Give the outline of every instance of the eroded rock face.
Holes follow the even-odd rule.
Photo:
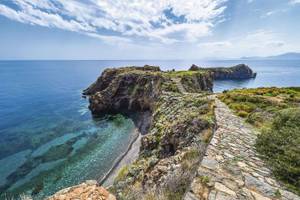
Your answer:
[[[135,111],[145,111],[150,109],[153,105],[154,100],[159,95],[160,91],[160,86],[164,79],[163,77],[156,73],[160,71],[157,67],[146,66],[142,68],[132,67],[116,69],[109,69],[105,70],[95,83],[92,84],[89,88],[84,91],[84,94],[89,95],[90,104],[89,108],[94,115],[102,115],[106,114],[115,113]]]
[[[227,68],[219,67],[221,68],[202,68],[195,65],[192,65],[189,70],[192,71],[204,70],[205,71],[211,71],[213,74],[215,80],[219,80],[236,79],[245,79],[254,78],[256,77],[256,73],[254,73],[250,67],[244,64],[240,64],[235,66]]]
[[[84,200],[89,200],[87,199],[94,200],[116,200],[115,196],[110,193],[104,188],[99,186],[96,181],[90,180],[78,185],[72,187],[66,188],[58,192],[52,196],[46,199],[47,200],[69,200],[73,199]]]
[[[195,91],[199,92],[204,91],[212,91],[212,75],[209,73],[196,72],[192,73],[174,72],[164,72],[159,69],[159,67],[149,66],[147,65],[143,67],[127,67],[115,69],[106,69],[98,79],[98,80],[85,90],[83,94],[89,96],[90,103],[89,107],[93,115],[101,115],[115,113],[121,113],[141,111],[152,111],[155,103],[160,95],[164,91],[173,91],[180,92],[180,89],[186,91],[191,92]]]

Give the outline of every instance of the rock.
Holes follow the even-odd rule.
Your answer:
[[[179,87],[184,90],[190,92],[212,91],[213,83],[212,74],[199,72],[190,73],[168,72],[164,72],[159,69],[159,67],[147,66],[141,67],[125,67],[116,69],[114,68],[104,70],[100,77],[91,85],[83,91],[84,95],[88,96],[90,104],[89,108],[94,116],[102,116],[106,114],[114,114],[119,113],[129,115],[136,115],[139,113],[147,113],[151,115],[155,104],[163,92],[180,92]],[[149,129],[152,120],[148,118],[142,124],[138,124],[138,128],[143,129]],[[136,124],[140,122],[142,117],[133,117]],[[145,133],[149,130],[143,130],[140,132]],[[178,80],[179,81],[175,83],[174,80]]]
[[[256,192],[252,191],[251,192],[251,193],[253,196],[255,200],[272,200],[270,198],[262,196],[262,195]]]
[[[217,68],[202,68],[195,65],[192,65],[190,69],[188,70],[192,71],[203,70],[212,72],[215,80],[219,80],[238,79],[245,79],[254,78],[256,77],[256,73],[253,72],[251,68],[244,64],[240,64],[235,66],[227,68],[223,67]]]
[[[202,161],[202,166],[206,167],[206,168],[214,170],[215,169],[218,167],[218,162],[216,160],[212,159],[204,158]]]
[[[189,71],[196,71],[201,69],[201,68],[194,64],[190,67]]]
[[[115,196],[110,193],[104,188],[100,186],[98,186],[97,181],[91,180],[89,180],[85,182],[85,183],[64,189],[47,198],[46,200],[57,200],[76,199],[80,199],[101,200],[116,200]]]
[[[224,185],[218,182],[216,182],[214,186],[217,191],[219,191],[223,192],[232,196],[236,196],[236,193],[230,189],[228,188]]]
[[[266,183],[250,175],[245,175],[245,185],[246,187],[254,190],[259,191],[269,196],[273,196],[274,195],[276,191],[273,187]]]

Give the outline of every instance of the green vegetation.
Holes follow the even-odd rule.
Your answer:
[[[270,128],[264,130],[258,137],[256,145],[257,149],[264,157],[272,167],[274,174],[281,180],[285,182],[290,189],[296,190],[300,193],[300,131],[300,108],[291,108],[279,112],[275,118]]]
[[[170,72],[165,72],[166,75],[170,77],[179,77],[192,76],[198,74],[204,74],[207,72],[203,71],[168,71]]]
[[[247,122],[259,128],[269,125],[268,123],[272,120],[278,111],[288,108],[294,108],[299,106],[300,102],[300,88],[271,88],[245,89],[240,89],[229,91],[225,91],[218,96],[223,101],[239,116],[245,118]]]
[[[300,88],[259,88],[257,89],[247,89],[227,91],[219,95],[219,98],[223,101],[238,115],[246,119],[246,121],[252,124],[262,132],[258,137],[256,143],[256,147],[258,151],[271,167],[275,176],[283,182],[290,189],[300,194],[300,112]]]
[[[119,171],[118,174],[114,180],[115,181],[119,181],[123,179],[124,179],[124,177],[128,174],[128,170],[129,170],[128,166],[126,166],[122,167]]]
[[[110,120],[112,120],[113,124],[118,127],[122,126],[125,122],[125,117],[123,115],[119,114],[111,116],[110,115]]]
[[[214,114],[213,110],[214,106],[213,100],[206,98],[207,93],[191,93],[183,94],[176,92],[170,92],[164,91],[155,103],[152,119],[152,125],[150,129],[150,134],[143,137],[141,149],[139,157],[136,161],[127,167],[121,169],[111,190],[117,195],[119,199],[168,199],[172,200],[181,199],[189,186],[193,175],[197,169],[198,164],[204,152],[202,150],[207,146],[212,135],[212,131],[214,126]],[[178,167],[172,172],[168,171],[170,163],[175,163]],[[161,181],[163,181],[163,185],[159,185]],[[160,188],[155,188],[157,184]]]

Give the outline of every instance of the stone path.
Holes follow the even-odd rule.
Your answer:
[[[225,104],[216,99],[216,107],[215,112],[218,128],[213,137],[201,164],[198,169],[196,177],[193,180],[189,191],[185,196],[184,200],[194,200],[198,199],[209,200],[233,200],[237,199],[250,200],[269,200],[273,199],[292,200],[300,200],[300,197],[284,189],[272,176],[270,171],[256,153],[254,146],[257,134],[251,126],[245,123],[242,119],[234,115]]]
[[[176,85],[180,93],[187,93],[181,82],[181,79],[177,78],[172,78],[172,80],[175,84],[176,82]]]

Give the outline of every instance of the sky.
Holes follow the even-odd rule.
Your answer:
[[[130,59],[192,59],[237,58],[245,56],[264,56],[275,55],[288,52],[300,52],[300,0],[0,0],[0,59],[4,60],[17,59],[115,59],[119,60]]]

